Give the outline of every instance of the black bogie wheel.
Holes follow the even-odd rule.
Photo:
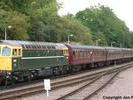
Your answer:
[[[53,75],[56,76],[60,75],[60,72],[59,67],[53,67]]]

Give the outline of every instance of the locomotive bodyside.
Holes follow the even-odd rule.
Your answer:
[[[63,66],[68,64],[66,56],[63,53],[63,48],[61,49],[56,48],[56,45],[43,45],[42,49],[41,47],[39,48],[35,47],[37,48],[23,48],[23,51],[22,64],[23,67],[21,68],[30,69],[35,69],[52,67],[59,66]]]
[[[68,49],[65,45],[57,43],[51,43],[39,42],[35,42],[19,41],[7,40],[5,41],[1,41],[2,45],[0,45],[1,49],[0,47],[0,70],[2,78],[0,80],[14,80],[18,81],[29,80],[39,77],[44,76],[57,75],[61,73],[63,73],[68,69],[62,70],[64,67],[64,66],[68,65]],[[6,79],[6,78],[8,74],[8,79]],[[3,52],[4,48],[6,48],[5,51],[4,50]]]
[[[68,61],[67,57],[68,57],[67,51],[68,53],[68,49],[65,45],[61,44],[51,43],[38,42],[34,42],[18,41],[14,41],[6,40],[8,41],[3,41],[3,44],[8,44],[11,49],[10,54],[8,57],[10,57],[12,62],[11,62],[13,66],[15,71],[20,70],[27,70],[32,69],[32,70],[41,68],[50,67],[61,66],[68,65]],[[15,46],[11,45],[14,44],[15,44]],[[7,60],[6,58],[6,62],[7,64]],[[7,48],[7,45],[3,45],[6,46]],[[0,67],[3,68],[5,67]],[[14,48],[16,49],[13,49]],[[2,59],[1,60],[2,62]]]

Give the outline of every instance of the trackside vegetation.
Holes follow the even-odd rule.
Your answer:
[[[58,4],[56,0],[0,0],[0,39],[3,40],[5,31],[6,29],[7,35],[7,39],[14,40],[25,40],[36,41],[57,42],[62,42],[66,43],[68,35],[73,34],[73,37],[70,37],[72,42],[80,44],[94,45],[107,46],[124,47],[128,47],[132,48],[133,46],[133,32],[130,31],[126,25],[125,22],[118,18],[115,14],[111,8],[100,5],[93,7],[88,8],[82,11],[80,11],[75,15],[70,14],[63,16],[59,16],[58,13],[59,8],[60,10],[61,4]],[[10,29],[8,27],[9,25],[12,26]]]

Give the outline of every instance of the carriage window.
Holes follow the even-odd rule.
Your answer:
[[[2,50],[2,56],[10,56],[11,52],[11,49],[7,47],[4,47]]]

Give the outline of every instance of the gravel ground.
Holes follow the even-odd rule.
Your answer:
[[[114,79],[112,83],[109,84],[106,88],[104,88],[102,91],[100,91],[100,93],[99,93],[95,96],[89,100],[133,100],[133,68],[131,68],[123,72],[122,72]],[[50,97],[46,97],[46,94],[45,93],[41,93],[37,95],[36,95],[26,98],[20,100],[50,100]],[[66,90],[65,89],[63,94],[63,91],[61,91],[60,90],[58,92],[59,93],[58,95],[63,95],[65,93],[69,92],[70,90],[69,89],[70,89],[70,87],[66,88]],[[52,98],[55,98],[53,97],[56,94],[52,95],[54,93],[50,92],[50,96],[52,95]],[[62,93],[59,93],[59,92],[62,92]],[[51,99],[54,100],[54,99]],[[72,87],[71,88],[72,88]]]
[[[115,78],[111,84],[107,85],[108,86],[101,91],[95,96],[92,98],[90,99],[93,100],[133,100],[133,68],[131,68],[127,70],[123,72],[122,72]]]
[[[51,91],[49,91],[49,95],[51,96],[47,97],[46,95],[47,94],[43,92],[39,94],[29,97],[22,99],[23,100],[45,100],[45,99],[48,100],[54,100],[60,97],[61,96],[66,94],[69,93],[69,92],[74,90],[78,88],[87,83],[89,82],[85,82],[85,83],[78,84],[71,86],[70,86],[63,88]],[[48,99],[46,99],[46,98],[47,98]],[[72,100],[72,99],[71,98],[71,100]],[[79,99],[78,98],[78,100],[79,100]]]

